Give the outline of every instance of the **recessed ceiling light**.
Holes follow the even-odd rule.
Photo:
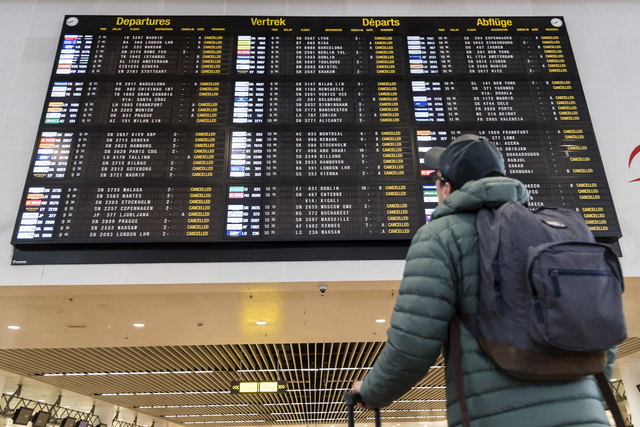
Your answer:
[[[21,329],[20,328],[20,326],[14,325],[10,325],[9,324],[8,329],[17,330]]]
[[[265,321],[258,321],[257,320],[256,325],[265,325],[268,323]]]
[[[376,319],[376,323],[385,323],[386,321],[386,319]]]
[[[139,328],[141,328],[145,326],[145,324],[141,323],[134,323],[133,326]]]

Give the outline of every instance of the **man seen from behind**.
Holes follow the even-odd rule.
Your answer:
[[[478,238],[476,220],[478,209],[485,207],[496,208],[507,202],[528,204],[529,193],[520,181],[506,177],[503,158],[499,150],[486,138],[473,135],[461,135],[446,148],[434,147],[425,154],[426,167],[435,171],[431,176],[436,186],[439,203],[428,223],[418,230],[407,253],[405,270],[392,316],[386,345],[363,382],[354,383],[354,392],[359,393],[366,408],[387,406],[410,390],[423,377],[442,351],[445,356],[447,416],[449,426],[461,426],[461,415],[454,385],[452,364],[449,360],[448,330],[450,321],[456,312],[469,316],[475,315],[480,282]],[[609,426],[599,388],[593,376],[562,383],[536,383],[520,381],[506,374],[484,353],[471,333],[462,324],[461,331],[463,381],[471,424],[475,427],[498,427]],[[613,365],[614,351],[610,351],[605,373],[609,378]]]

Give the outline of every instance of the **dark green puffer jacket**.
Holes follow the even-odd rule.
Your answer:
[[[366,403],[375,407],[387,406],[404,394],[425,375],[442,350],[448,356],[448,325],[457,305],[467,315],[475,315],[479,283],[479,264],[478,239],[475,223],[478,209],[484,206],[495,207],[509,201],[524,203],[528,201],[528,192],[520,182],[509,178],[487,178],[466,183],[460,190],[454,192],[436,209],[430,222],[417,232],[408,251],[403,279],[391,319],[387,343],[361,388],[361,396]],[[598,386],[593,377],[565,383],[544,384],[519,381],[505,374],[486,356],[468,330],[462,325],[462,358],[465,388],[472,427],[494,427],[609,426]],[[452,368],[447,362],[445,375],[447,384],[447,418],[450,426],[460,426],[460,412],[454,385]],[[610,377],[615,353],[611,350],[606,374]]]

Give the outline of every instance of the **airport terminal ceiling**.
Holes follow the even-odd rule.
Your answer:
[[[18,383],[24,382],[23,396],[36,400],[49,393],[47,404],[54,403],[56,393],[63,393],[63,404],[77,410],[90,411],[92,403],[106,402],[119,408],[165,421],[187,426],[205,424],[228,425],[344,424],[346,415],[341,394],[365,375],[383,346],[398,283],[327,283],[328,289],[323,296],[315,283],[275,284],[182,285],[182,292],[171,286],[148,285],[2,288],[3,314],[23,313],[24,322],[20,330],[0,330],[0,370],[10,372],[3,392],[14,392]],[[427,375],[405,396],[382,412],[384,424],[422,425],[444,419],[445,411],[444,370],[441,357]],[[619,357],[633,357],[640,348],[639,316],[632,307],[640,307],[640,296],[632,289],[640,287],[637,279],[628,279],[625,301],[630,337],[620,346]],[[287,381],[287,393],[239,395],[229,393],[231,381]],[[357,423],[371,422],[372,413],[358,412]],[[34,380],[46,384],[45,391],[29,389]],[[144,328],[134,328],[133,323],[145,323]],[[258,320],[267,321],[266,325],[255,325]],[[133,416],[123,420],[132,423]]]
[[[34,262],[27,252],[50,246],[34,263],[71,263],[54,259],[68,243],[71,249],[90,248],[93,241],[113,245],[152,242],[155,245],[196,241],[217,245],[313,242],[324,227],[319,246],[350,241],[335,230],[373,231],[393,243],[409,235],[428,218],[436,202],[419,157],[428,147],[442,145],[461,132],[474,131],[489,135],[507,155],[507,171],[527,182],[536,203],[567,204],[581,210],[601,239],[614,240],[621,236],[564,22],[558,17],[545,18],[545,25],[537,26],[540,18],[524,18],[517,26],[522,32],[503,27],[508,19],[488,22],[450,20],[433,34],[394,34],[395,20],[372,25],[360,19],[349,21],[347,34],[338,35],[334,23],[300,20],[298,32],[275,43],[272,28],[282,21],[247,21],[261,31],[220,32],[220,25],[199,36],[197,26],[179,28],[169,37],[161,22],[154,22],[157,34],[113,34],[138,31],[150,21],[117,21],[108,31],[71,15],[66,19],[12,241],[16,249],[14,265]],[[83,398],[64,403],[90,411],[85,402],[102,401],[175,424],[282,425],[345,422],[341,393],[363,377],[385,341],[398,283],[328,283],[329,291],[322,295],[317,283],[3,287],[0,317],[22,319],[19,330],[0,330],[0,369],[9,372],[3,392],[14,391],[19,382],[41,381],[49,390],[77,392]],[[383,423],[421,424],[445,420],[442,359],[411,392],[383,412]],[[640,297],[627,282],[625,305],[631,336],[620,348],[619,357],[632,357],[638,351]],[[287,380],[288,392],[280,394],[236,395],[229,392],[232,380]],[[181,45],[180,71],[164,79],[175,39],[195,43]],[[303,49],[299,64],[280,62],[281,54],[295,60],[297,41]],[[317,174],[330,178],[331,188],[318,190]],[[360,48],[366,61],[345,53],[347,47]],[[370,422],[371,413],[358,412],[356,422]],[[173,215],[153,216],[161,207]],[[207,58],[187,54],[192,47]],[[385,208],[374,212],[370,200]],[[350,212],[367,213],[356,221]],[[459,48],[460,57],[446,57]],[[162,126],[149,129],[151,119]]]

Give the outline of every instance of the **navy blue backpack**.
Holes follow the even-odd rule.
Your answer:
[[[603,372],[607,359],[607,350],[626,339],[626,325],[622,307],[623,277],[618,258],[607,245],[597,243],[580,213],[562,208],[541,208],[534,211],[515,203],[507,203],[496,209],[483,208],[479,211],[476,224],[479,236],[481,281],[476,315],[469,317],[459,314],[452,321],[451,342],[457,393],[460,401],[464,420],[468,420],[462,378],[458,316],[478,341],[486,354],[507,374],[524,381],[547,382],[566,381],[594,374],[615,417],[616,403]],[[622,421],[619,409],[616,422]]]

